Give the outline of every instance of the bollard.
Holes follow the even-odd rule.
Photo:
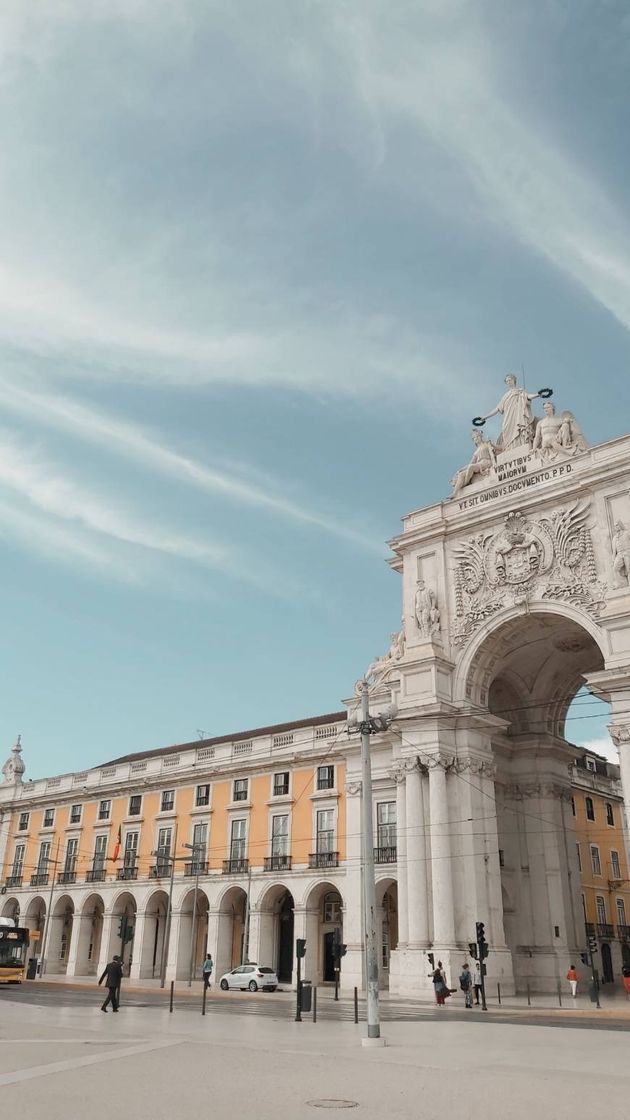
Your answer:
[[[317,1023],[317,988],[316,985],[313,989],[312,997],[313,1001],[313,1023]]]
[[[358,1014],[358,989],[355,985],[354,990],[354,1021],[357,1025],[359,1021]]]
[[[206,1013],[206,1005],[207,989],[205,985],[204,985],[202,1001],[202,1011],[201,1013],[204,1017]]]
[[[557,981],[557,985],[558,1001],[560,1007],[562,1007],[561,982],[559,978]]]
[[[531,1006],[531,997],[529,981],[527,983],[527,998],[528,1006]]]
[[[172,1013],[173,1011],[174,987],[174,981],[171,981],[170,986],[170,995],[169,1012]]]
[[[501,983],[497,982],[497,992],[498,1004],[501,1005],[501,993],[500,984]]]

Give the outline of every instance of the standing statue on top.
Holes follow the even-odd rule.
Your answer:
[[[541,396],[543,392],[548,395],[548,391],[529,393],[524,389],[518,387],[516,375],[508,373],[504,380],[507,388],[497,406],[484,416],[476,418],[476,422],[480,421],[484,422],[499,413],[502,417],[502,432],[495,446],[498,451],[506,451],[524,444],[532,446],[534,435],[534,419],[531,408],[531,402]]]

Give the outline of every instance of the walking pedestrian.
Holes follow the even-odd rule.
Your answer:
[[[460,987],[465,995],[465,1007],[471,1009],[473,1005],[473,978],[468,963],[464,963],[459,978]]]
[[[114,955],[112,961],[108,963],[99,981],[99,986],[105,981],[108,991],[108,995],[101,1007],[102,1012],[107,1013],[107,1006],[111,1002],[113,1012],[118,1012],[119,995],[121,980],[123,975],[121,962],[119,956]]]
[[[213,960],[210,953],[207,953],[203,965],[202,969],[204,988],[207,991],[210,987],[211,977],[213,970]]]
[[[444,1006],[446,998],[451,995],[447,984],[442,962],[438,961],[437,967],[432,974],[432,980],[434,987],[436,1002],[437,1006]]]
[[[630,996],[630,964],[626,963],[622,965],[622,969],[623,983],[627,996]]]
[[[578,982],[578,976],[574,965],[571,964],[567,974],[566,978],[570,985],[572,997],[576,999]]]
[[[481,966],[479,961],[477,960],[474,965],[473,980],[473,985],[475,1001],[478,1006],[480,1005],[480,999],[482,983]]]

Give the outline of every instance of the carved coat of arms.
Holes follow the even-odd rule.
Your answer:
[[[519,511],[509,512],[500,531],[478,534],[455,547],[455,623],[453,637],[456,645],[464,644],[480,623],[504,607],[523,601],[534,592],[540,598],[571,602],[596,616],[604,605],[605,586],[599,583],[591,535],[587,526],[588,504],[576,502],[545,517],[532,521]]]

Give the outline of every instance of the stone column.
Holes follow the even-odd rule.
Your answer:
[[[182,912],[178,910],[171,913],[170,931],[167,946],[166,981],[177,980],[177,966]]]
[[[408,908],[407,859],[407,835],[406,790],[405,771],[401,768],[395,768],[392,775],[396,783],[396,815],[397,859],[398,916],[398,948],[406,948],[409,939]]]
[[[137,911],[135,918],[134,935],[132,949],[133,956],[129,976],[130,979],[139,979],[141,974],[142,952],[144,942],[146,911]]]
[[[110,911],[104,913],[103,918],[97,975],[100,978],[109,960],[110,944],[112,933],[113,922],[119,919]]]
[[[427,886],[427,857],[423,800],[422,778],[417,759],[412,759],[407,763],[405,790],[407,841],[406,862],[408,942],[409,948],[425,948],[429,942],[428,901]]]
[[[76,966],[80,940],[82,934],[83,924],[86,919],[76,911],[73,916],[71,933],[67,956],[66,976],[74,976],[76,972]]]
[[[442,759],[437,757],[432,760],[429,777],[430,823],[434,942],[435,946],[454,947],[455,937],[449,816],[445,767]]]

